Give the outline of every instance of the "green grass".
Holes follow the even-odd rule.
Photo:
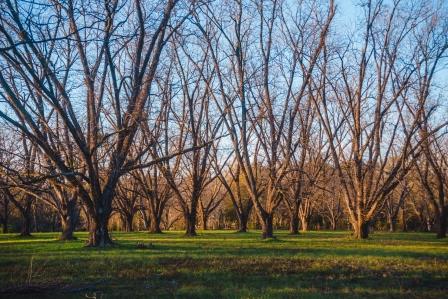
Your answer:
[[[25,290],[27,286],[48,286],[48,292],[38,295],[43,298],[82,298],[96,294],[97,298],[130,298],[143,297],[166,298],[403,298],[448,298],[448,240],[436,240],[433,234],[413,233],[374,233],[369,240],[352,240],[348,232],[310,232],[291,237],[285,231],[275,232],[278,238],[273,240],[261,240],[258,232],[239,234],[228,231],[210,231],[193,238],[184,237],[182,232],[168,232],[161,235],[152,235],[144,232],[132,233],[112,233],[117,245],[103,250],[83,247],[87,233],[77,233],[78,241],[65,242],[57,241],[56,233],[40,233],[31,238],[22,239],[12,234],[0,235],[0,290]],[[35,298],[36,294],[11,293],[0,293],[0,297]],[[137,242],[151,243],[148,249],[137,249]]]

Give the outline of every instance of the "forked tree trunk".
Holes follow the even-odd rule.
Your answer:
[[[260,219],[262,227],[262,238],[265,239],[270,238],[274,238],[273,231],[273,214],[271,213],[272,214],[267,214],[261,219]]]

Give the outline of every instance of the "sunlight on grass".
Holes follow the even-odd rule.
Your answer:
[[[0,235],[0,289],[5,290],[31,285],[50,285],[65,286],[64,290],[53,290],[49,293],[62,292],[64,297],[78,298],[85,295],[87,286],[102,293],[104,298],[119,298],[123,296],[169,298],[213,297],[234,298],[362,298],[399,297],[411,294],[416,297],[441,298],[448,289],[448,241],[435,239],[431,234],[411,233],[401,234],[375,233],[370,240],[352,240],[348,232],[308,232],[292,237],[285,231],[276,232],[277,238],[272,240],[262,240],[258,231],[240,235],[230,231],[202,231],[197,238],[185,237],[183,232],[168,232],[158,235],[144,232],[128,233],[117,232],[111,233],[117,245],[105,249],[87,248],[83,246],[87,236],[85,232],[77,232],[78,241],[59,242],[55,233],[36,234],[31,238],[22,239],[14,235]],[[137,249],[138,242],[149,245],[146,249]],[[30,274],[31,259],[33,264],[33,270]],[[8,292],[8,298],[14,297]]]

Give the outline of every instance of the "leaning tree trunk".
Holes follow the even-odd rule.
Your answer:
[[[448,223],[448,206],[444,207],[443,207],[441,212],[439,216],[438,223],[437,238],[446,238]]]

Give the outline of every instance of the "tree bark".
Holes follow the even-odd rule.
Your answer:
[[[75,226],[72,220],[68,218],[61,217],[61,221],[62,229],[61,236],[60,234],[59,240],[67,241],[70,240],[76,240],[76,238],[73,234],[75,230]]]
[[[273,231],[273,214],[267,214],[261,219],[262,231],[262,238],[265,239],[270,238],[274,238]]]
[[[443,207],[439,217],[438,222],[437,238],[446,238],[448,222],[448,205],[447,207]]]
[[[5,234],[8,233],[8,221],[6,218],[3,222],[2,232]]]
[[[352,224],[354,228],[354,237],[357,239],[367,239],[369,236],[369,221],[359,221],[354,224]]]
[[[89,233],[89,238],[87,246],[94,247],[105,247],[113,244],[113,243],[109,235],[108,228],[108,224],[110,212],[102,210],[100,207],[100,210],[91,221],[91,225]]]
[[[193,236],[197,236],[196,229],[196,213],[194,212],[190,213],[189,212],[186,216],[185,214],[186,227],[186,231],[185,235],[188,236],[192,237]]]
[[[8,229],[9,211],[9,202],[7,198],[5,196],[4,202],[4,214],[2,218],[3,222],[2,232],[4,233],[8,233]]]
[[[332,221],[331,224],[331,229],[334,231],[336,231],[337,228],[336,221]]]
[[[295,235],[299,234],[299,218],[297,214],[298,213],[292,213],[290,216],[289,230],[290,234],[291,235]]]
[[[122,221],[124,225],[124,231],[127,232],[132,232],[133,230],[133,215],[125,215],[122,217]]]
[[[238,232],[241,233],[246,233],[247,231],[247,225],[249,217],[248,213],[244,213],[244,212],[242,213],[237,213],[238,215],[238,223],[239,227]]]
[[[407,232],[407,226],[406,215],[404,207],[402,207],[401,214],[402,228],[402,232]]]
[[[161,218],[156,215],[152,215],[152,217],[150,217],[150,221],[149,230],[150,233],[155,233],[159,234],[162,233],[160,226]]]
[[[204,230],[208,230],[207,221],[208,223],[208,217],[205,212],[204,214],[203,212],[202,219],[202,229]]]
[[[76,204],[76,200],[72,200],[67,203],[66,212],[60,215],[61,218],[62,232],[59,238],[61,240],[75,240],[76,238],[73,234],[76,228],[76,226],[78,222],[78,218],[79,216]]]
[[[388,215],[389,232],[395,232],[396,230],[396,224],[397,220],[396,217],[392,216],[393,215]]]
[[[300,217],[301,229],[302,232],[305,232],[309,230],[309,217],[303,216],[304,217]]]
[[[31,236],[32,226],[32,220],[31,207],[28,208],[30,209],[26,208],[22,210],[21,209],[21,213],[23,218],[23,222],[21,230],[20,236],[24,237],[28,237]]]

